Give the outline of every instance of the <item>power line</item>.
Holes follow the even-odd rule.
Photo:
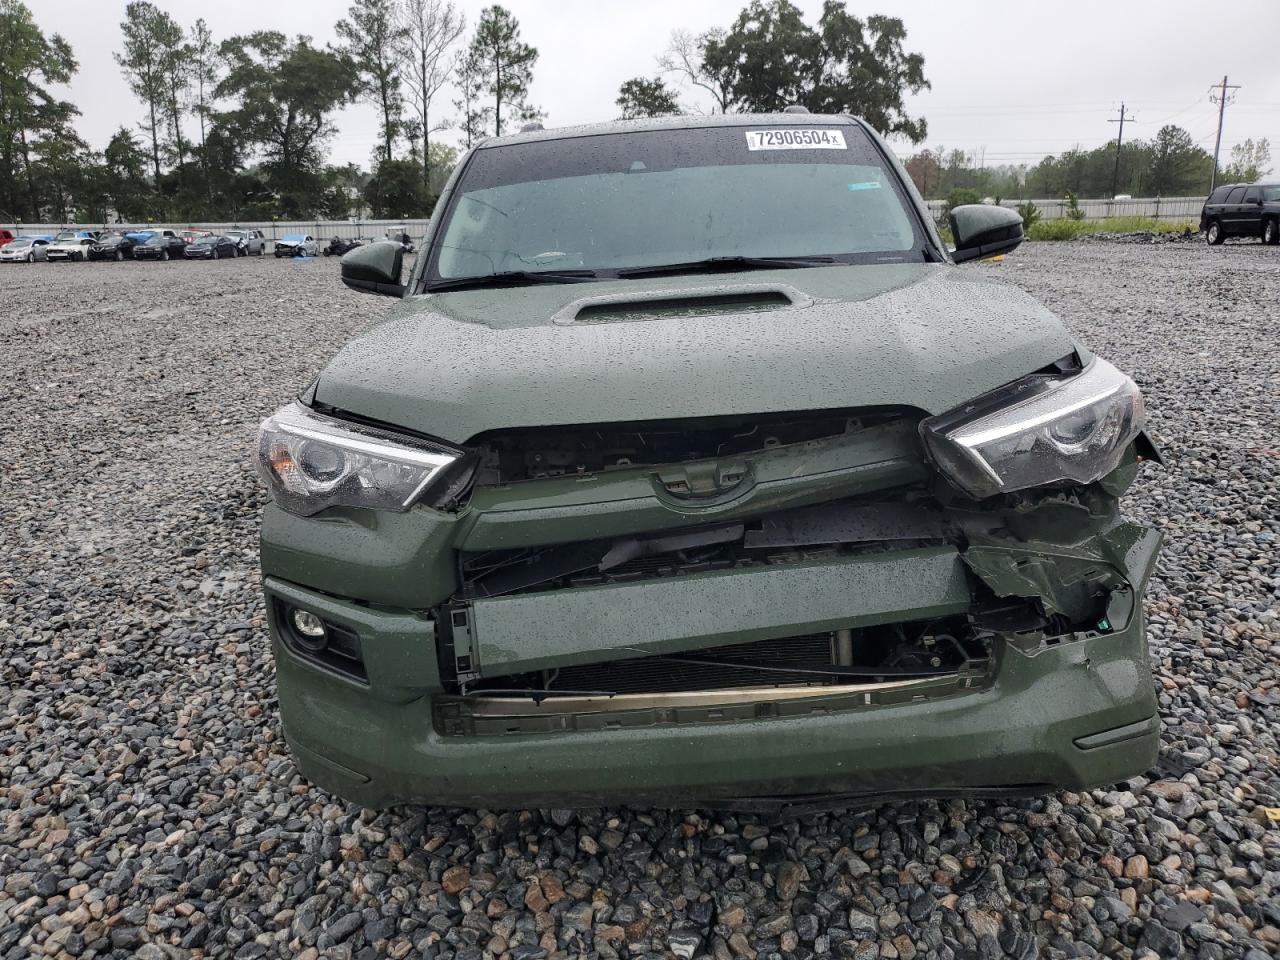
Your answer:
[[[1228,85],[1228,77],[1224,74],[1219,93],[1214,93],[1220,86],[1215,85],[1210,88],[1210,100],[1217,103],[1219,107],[1219,112],[1211,178],[1210,194],[1215,187],[1225,108],[1229,98],[1234,100],[1234,94],[1228,94],[1228,90],[1240,90],[1240,85]]]
[[[1112,196],[1114,197],[1118,191],[1118,178],[1119,166],[1124,124],[1127,120],[1131,122],[1136,118],[1126,116],[1125,105],[1123,101],[1119,110],[1119,118],[1108,119],[1108,122],[1119,122],[1116,150],[1115,161],[1113,172],[1113,185]]]

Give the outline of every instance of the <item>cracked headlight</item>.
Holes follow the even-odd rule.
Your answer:
[[[459,453],[427,441],[315,413],[299,403],[288,404],[263,421],[260,429],[258,465],[280,507],[305,517],[332,506],[360,507],[401,512],[407,510],[442,471],[459,459]]]
[[[946,476],[969,496],[980,498],[1053,483],[1089,484],[1117,468],[1125,450],[1145,425],[1145,409],[1141,392],[1130,378],[1105,361],[1095,358],[1084,370],[1073,375],[1036,374],[980,398],[959,409],[921,422],[922,434],[931,456]]]

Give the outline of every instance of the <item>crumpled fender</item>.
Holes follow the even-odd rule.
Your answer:
[[[1040,598],[1047,613],[1057,613],[1079,623],[1096,611],[1099,597],[1109,595],[1106,629],[1124,630],[1153,570],[1163,537],[1157,529],[1128,521],[1119,521],[1094,537],[1069,545],[1034,540],[1017,541],[978,534],[970,537],[970,545],[961,556],[970,569],[1000,597]]]

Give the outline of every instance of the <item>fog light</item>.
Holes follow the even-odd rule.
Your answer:
[[[314,642],[322,641],[325,637],[327,632],[324,622],[316,615],[308,611],[295,608],[292,613],[292,620],[294,628],[300,636]]]

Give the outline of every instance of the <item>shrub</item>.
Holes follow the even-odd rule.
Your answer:
[[[944,218],[956,207],[971,204],[980,204],[983,200],[980,192],[971,188],[955,188],[948,193],[944,209]]]
[[[1031,201],[1027,201],[1017,206],[1017,212],[1022,216],[1024,231],[1029,230],[1031,226],[1040,221],[1041,215],[1037,207]]]
[[[1080,206],[1076,194],[1067,190],[1065,197],[1067,203],[1067,207],[1065,213],[1066,218],[1073,221],[1083,221],[1085,217],[1085,213]]]

